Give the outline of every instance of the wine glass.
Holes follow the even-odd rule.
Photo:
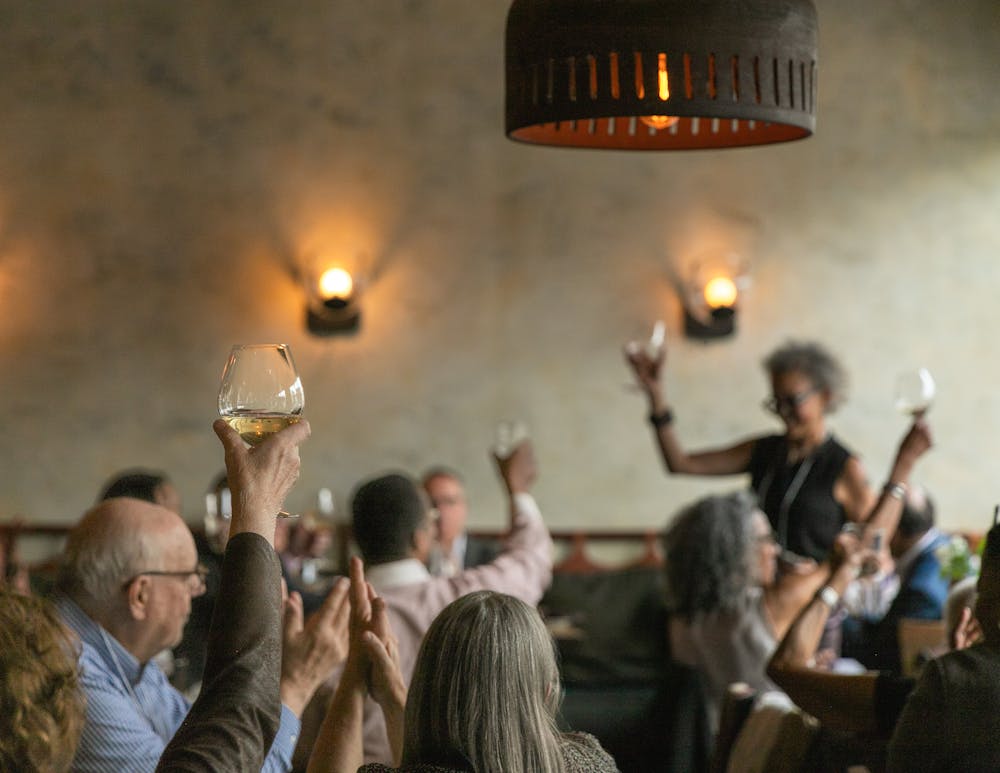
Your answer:
[[[897,379],[895,393],[895,407],[902,413],[911,416],[916,419],[922,417],[930,407],[936,392],[935,381],[927,368],[919,368],[914,370],[902,373]]]
[[[521,443],[528,439],[529,434],[526,424],[518,419],[511,421],[502,421],[497,424],[495,431],[495,437],[493,449],[496,456],[501,459],[506,459],[514,452]]]
[[[286,344],[250,344],[233,346],[222,376],[218,399],[219,414],[250,446],[259,445],[270,435],[300,420],[304,405],[304,394],[301,382],[289,348]],[[278,516],[291,517],[289,513],[281,511]]]

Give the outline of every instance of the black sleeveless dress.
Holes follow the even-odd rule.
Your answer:
[[[826,557],[846,520],[845,509],[834,499],[833,489],[851,453],[831,435],[807,457],[795,464],[787,465],[788,445],[784,434],[761,437],[755,442],[747,470],[751,476],[751,487],[758,497],[759,505],[768,517],[780,545],[794,553],[820,561]]]

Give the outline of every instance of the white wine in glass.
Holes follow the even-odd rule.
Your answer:
[[[917,418],[921,417],[929,410],[936,393],[936,387],[933,377],[927,368],[920,368],[915,370],[902,373],[897,380],[895,392],[895,407],[902,413]]]
[[[289,348],[286,344],[249,344],[233,346],[222,376],[218,399],[219,415],[250,445],[257,446],[270,435],[300,420],[304,405],[304,394],[301,382]],[[288,517],[289,513],[281,512],[281,516]]]
[[[228,415],[222,415],[228,425],[238,432],[243,440],[250,445],[255,446],[263,442],[269,435],[279,431],[292,424],[297,423],[301,416],[284,414],[278,414],[254,411],[244,411],[236,410]]]

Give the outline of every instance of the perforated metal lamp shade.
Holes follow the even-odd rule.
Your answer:
[[[513,140],[545,145],[636,150],[722,148],[783,142],[811,136],[815,128],[817,72],[817,16],[812,0],[514,0],[506,22],[506,134]]]

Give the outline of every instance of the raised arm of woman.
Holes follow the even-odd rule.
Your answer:
[[[918,418],[913,423],[900,442],[888,479],[875,505],[866,521],[863,537],[864,543],[869,544],[875,532],[881,530],[884,536],[884,544],[887,545],[898,525],[912,472],[917,462],[932,446],[932,439],[929,426],[923,418]]]
[[[843,507],[847,520],[856,523],[863,523],[868,519],[877,503],[878,499],[870,484],[867,473],[862,462],[855,456],[850,456],[845,463],[842,472],[834,485],[833,494],[835,500]]]
[[[654,357],[640,346],[632,342],[625,346],[624,352],[639,387],[647,397],[649,408],[648,419],[653,429],[666,469],[675,474],[712,475],[728,475],[744,472],[749,464],[754,443],[752,439],[722,448],[690,453],[685,451],[677,438],[673,428],[673,415],[665,396],[661,376],[666,356],[665,348],[661,347]]]

